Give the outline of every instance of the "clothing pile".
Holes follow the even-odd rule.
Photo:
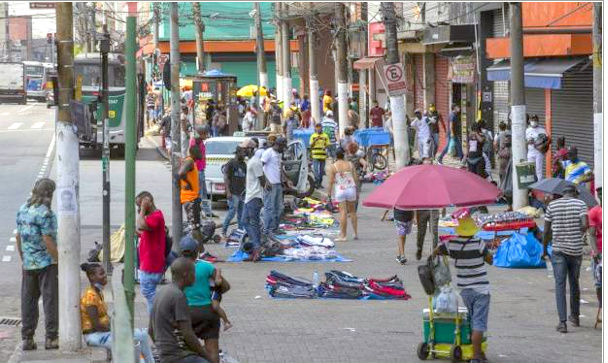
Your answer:
[[[271,297],[278,298],[296,298],[311,299],[315,298],[317,294],[312,282],[304,279],[291,277],[276,271],[272,270],[266,279],[266,287]]]
[[[503,230],[509,229],[514,230],[524,227],[528,227],[529,224],[534,222],[532,217],[526,214],[519,212],[501,212],[494,214],[475,214],[473,217],[478,225],[485,229],[490,230],[500,229]]]
[[[396,275],[386,279],[364,278],[360,278],[347,272],[334,270],[325,273],[326,281],[319,284],[319,286],[314,286],[314,283],[302,278],[293,278],[277,272],[273,270],[266,280],[266,287],[271,297],[308,298],[321,298],[342,299],[365,300],[407,300],[412,297],[405,291],[402,281]],[[312,288],[313,297],[309,294]]]

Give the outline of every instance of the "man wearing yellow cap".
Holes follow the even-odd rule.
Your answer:
[[[470,363],[479,363],[487,361],[482,349],[483,334],[487,331],[487,324],[490,302],[490,292],[485,263],[493,264],[493,257],[488,251],[484,241],[474,237],[479,229],[467,209],[455,216],[458,220],[456,231],[458,237],[451,240],[435,249],[434,255],[448,255],[454,259],[457,276],[457,285],[461,292],[461,296],[469,312],[469,320],[473,331],[472,338],[474,357]]]

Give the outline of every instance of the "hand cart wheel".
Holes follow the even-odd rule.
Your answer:
[[[428,359],[429,351],[429,346],[427,343],[423,342],[419,344],[417,348],[417,355],[420,360],[424,360]]]
[[[460,362],[462,358],[462,350],[460,346],[456,345],[455,345],[451,347],[450,354],[452,361],[453,362]]]

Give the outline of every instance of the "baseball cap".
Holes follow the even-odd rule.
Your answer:
[[[325,115],[328,117],[333,117],[333,112],[331,110],[327,110],[329,111],[326,111]]]
[[[287,141],[285,137],[284,137],[281,136],[277,138],[275,142],[277,144],[287,144]]]
[[[183,236],[179,243],[179,249],[181,253],[188,252],[197,252],[199,248],[197,241],[190,235]]]

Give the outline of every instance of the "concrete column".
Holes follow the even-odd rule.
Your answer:
[[[425,110],[428,110],[430,104],[435,104],[435,72],[434,65],[435,55],[432,53],[425,53],[423,56],[423,76],[424,98],[424,106]]]
[[[403,60],[404,58],[404,70],[406,74],[406,81],[407,87],[405,105],[405,109],[406,115],[411,116],[413,115],[415,104],[414,93],[414,89],[413,68],[414,67],[413,60],[413,55],[409,53],[404,53]]]

